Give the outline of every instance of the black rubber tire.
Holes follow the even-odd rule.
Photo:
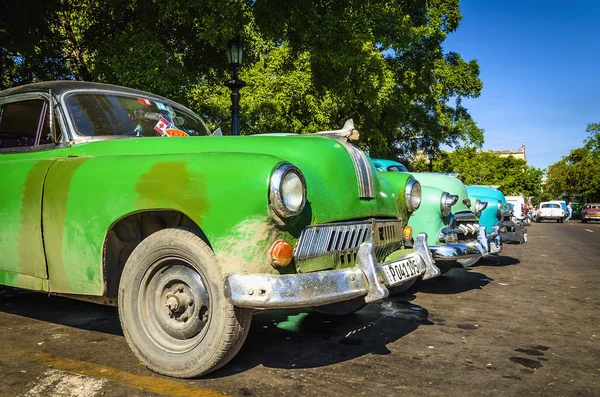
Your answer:
[[[190,230],[170,228],[161,230],[144,239],[134,250],[126,263],[120,280],[118,302],[119,315],[124,334],[130,347],[141,362],[155,372],[170,376],[182,378],[191,378],[206,374],[223,366],[237,354],[247,336],[250,327],[252,310],[235,307],[228,302],[223,293],[223,275],[214,253],[200,237]],[[198,274],[209,300],[205,313],[207,319],[203,329],[194,336],[197,340],[188,339],[190,346],[186,351],[168,351],[156,341],[171,337],[163,330],[153,324],[159,321],[159,313],[151,318],[142,317],[140,310],[147,307],[139,298],[140,290],[145,282],[169,271],[174,265],[160,265],[171,258],[180,267],[184,268],[191,274]],[[152,290],[156,297],[158,290]]]
[[[343,316],[351,314],[363,308],[366,304],[364,297],[359,297],[350,300],[321,306],[313,307],[313,311],[314,310],[322,314],[336,316]]]

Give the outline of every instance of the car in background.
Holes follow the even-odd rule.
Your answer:
[[[237,354],[248,334],[253,312],[266,309],[315,307],[325,313],[342,314],[356,311],[368,303],[386,298],[391,290],[418,279],[439,276],[424,234],[416,235],[409,250],[404,243],[413,237],[406,222],[421,202],[420,184],[410,174],[392,173],[380,176],[367,155],[339,134],[214,136],[199,116],[178,103],[153,94],[128,88],[88,82],[58,81],[25,85],[0,92],[0,284],[116,306],[125,337],[138,359],[155,372],[183,378],[195,377],[222,367]]]
[[[564,217],[565,219],[568,215],[568,210],[566,201],[562,200],[549,200],[548,202],[552,203],[556,203],[560,205],[564,213]]]
[[[560,222],[558,223],[563,223],[565,218],[565,213],[561,207],[560,203],[554,202],[541,202],[538,211],[536,218],[536,222],[541,222],[545,220],[550,220]]]
[[[438,173],[411,173],[421,184],[422,198],[419,210],[410,216],[409,223],[415,233],[425,232],[428,237],[428,244],[433,256],[437,267],[444,273],[448,271],[457,263],[468,266],[475,264],[479,259],[501,251],[501,242],[497,233],[488,235],[484,226],[480,225],[478,217],[488,206],[487,202],[470,199],[463,183],[455,177]],[[396,161],[380,159],[373,159],[373,163],[382,176],[391,173],[409,173],[404,165]]]
[[[588,203],[584,205],[584,206],[581,212],[581,222],[586,223],[590,221],[600,221],[600,203]]]
[[[478,199],[490,203],[487,208],[483,210],[479,220],[480,224],[486,227],[488,233],[493,235],[497,232],[501,239],[502,243],[522,244],[527,242],[528,236],[527,231],[523,223],[513,219],[513,205],[507,202],[503,193],[494,187],[473,185],[466,187],[469,197]]]

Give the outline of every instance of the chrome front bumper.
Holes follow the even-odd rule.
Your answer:
[[[442,245],[432,246],[430,248],[433,257],[435,261],[455,261],[459,259],[479,258],[489,256],[490,252],[491,244],[489,240],[484,226],[479,226],[478,229],[477,239],[458,243],[446,243]],[[497,240],[493,240],[494,245],[497,245]],[[494,250],[498,249],[495,246]]]
[[[413,248],[414,252],[390,262],[379,264],[376,259],[374,243],[369,241],[361,244],[357,254],[356,266],[350,268],[289,275],[250,274],[235,273],[225,276],[224,288],[225,296],[233,306],[258,309],[285,308],[296,308],[318,306],[344,301],[364,296],[366,303],[383,299],[389,296],[389,289],[390,285],[382,266],[389,263],[399,262],[405,259],[413,259],[420,271],[404,281],[406,282],[419,277],[427,279],[439,276],[441,272],[435,265],[427,244],[427,235],[423,232],[416,237]]]

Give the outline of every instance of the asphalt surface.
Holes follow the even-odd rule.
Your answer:
[[[536,223],[529,227],[529,244],[505,246],[501,256],[486,260],[471,269],[455,268],[439,279],[423,283],[401,296],[368,306],[354,315],[343,318],[328,317],[309,311],[273,311],[255,315],[247,342],[235,359],[222,369],[204,378],[193,380],[178,380],[157,375],[149,371],[137,361],[125,342],[115,309],[63,298],[0,288],[0,396],[175,396],[393,396],[397,395],[494,396],[540,395],[567,396],[600,396],[600,314],[598,281],[600,277],[600,224],[564,223]]]

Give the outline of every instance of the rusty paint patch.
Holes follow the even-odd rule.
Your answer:
[[[84,361],[80,361],[56,356],[45,352],[26,350],[12,350],[7,346],[0,344],[1,350],[6,354],[18,358],[35,361],[52,367],[56,369],[107,380],[123,386],[172,397],[188,397],[192,396],[203,397],[221,397],[225,395],[212,390],[194,387],[193,385],[185,384],[180,381],[163,378],[158,376],[138,375],[111,367]]]
[[[44,200],[43,219],[46,226],[44,240],[48,263],[50,289],[54,291],[53,283],[59,287],[55,290],[67,291],[71,290],[71,284],[69,274],[66,269],[63,256],[63,249],[67,227],[66,220],[67,204],[72,180],[78,168],[82,166],[89,158],[70,158],[61,162],[55,166],[59,169],[55,172],[50,171],[48,181],[45,191]]]
[[[224,273],[242,272],[247,273],[277,273],[270,264],[268,251],[271,246],[277,239],[281,238],[282,233],[277,229],[272,219],[265,217],[259,217],[245,220],[235,226],[229,234],[215,243],[215,251],[223,272]]]
[[[201,225],[203,216],[209,209],[209,202],[206,197],[206,176],[196,173],[190,173],[187,168],[188,164],[184,162],[164,162],[153,165],[149,171],[140,176],[134,188],[138,196],[136,202],[137,208],[153,208],[176,209],[181,211],[188,215],[196,224]]]

